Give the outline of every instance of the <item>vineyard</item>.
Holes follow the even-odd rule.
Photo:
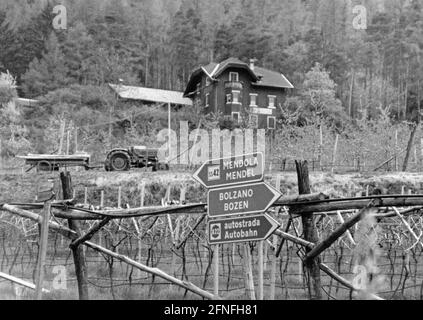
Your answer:
[[[259,280],[257,276],[259,265],[259,250],[263,249],[263,299],[309,299],[309,276],[305,262],[309,245],[305,239],[299,212],[303,208],[281,203],[291,195],[299,194],[295,174],[279,174],[266,177],[266,181],[280,190],[284,195],[270,211],[270,215],[280,223],[278,231],[260,246],[258,242],[240,243],[220,245],[218,261],[218,296],[214,295],[215,279],[214,251],[207,241],[206,217],[201,205],[205,199],[205,190],[190,178],[190,174],[157,174],[149,173],[113,174],[110,178],[73,172],[74,216],[81,215],[79,227],[83,234],[91,234],[92,238],[78,239],[87,244],[83,249],[87,291],[90,299],[199,299],[203,298],[246,299],[260,299]],[[358,299],[362,298],[395,299],[423,299],[422,246],[423,223],[419,204],[421,189],[418,175],[367,177],[311,174],[312,194],[327,200],[345,198],[338,206],[347,203],[352,207],[359,199],[362,209],[316,210],[314,214],[316,230],[319,239],[327,239],[361,212],[367,212],[360,222],[347,229],[320,254],[321,277],[320,284],[323,299]],[[37,283],[37,263],[40,250],[40,236],[38,224],[27,212],[43,214],[43,205],[33,201],[37,191],[47,179],[52,180],[57,195],[63,199],[58,173],[46,175],[29,174],[21,178],[22,182],[10,181],[8,191],[1,185],[3,203],[0,223],[0,275],[12,276],[29,284]],[[65,212],[60,203],[52,202],[50,225],[44,265],[43,299],[77,299],[80,295],[79,279],[72,256]],[[2,299],[33,299],[35,290],[0,276],[0,294]],[[374,203],[383,194],[395,195],[404,204],[395,206]],[[367,280],[360,278],[360,266],[372,268],[374,275]],[[113,218],[100,220],[89,212],[115,213]],[[19,194],[20,204],[10,198],[3,198],[6,193]],[[320,205],[319,200],[309,200],[310,209]],[[360,281],[368,283],[364,290],[359,289]],[[12,189],[24,187],[21,193]]]

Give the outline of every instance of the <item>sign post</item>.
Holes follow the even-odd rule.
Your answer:
[[[243,155],[206,161],[193,175],[195,179],[208,189],[207,202],[208,218],[208,230],[209,244],[214,247],[214,293],[217,297],[219,288],[218,259],[219,245],[229,243],[259,241],[259,299],[263,299],[263,242],[279,227],[279,223],[265,213],[281,195],[279,191],[263,182],[264,176],[264,158],[262,153],[252,153]],[[255,299],[251,262],[248,257],[249,253],[245,243],[245,263],[247,279],[247,287],[250,292],[251,298]]]

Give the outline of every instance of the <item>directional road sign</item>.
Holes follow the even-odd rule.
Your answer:
[[[225,216],[264,212],[282,195],[277,190],[263,182],[255,183],[243,185],[239,185],[222,188],[212,189],[208,191],[208,197],[207,201],[208,205],[208,214],[210,217]]]
[[[255,153],[251,154],[247,154],[243,155],[206,161],[193,175],[194,178],[207,188],[212,188],[240,184],[245,183],[262,181],[264,174],[264,158],[262,153]]]
[[[267,239],[279,226],[278,222],[266,214],[260,215],[247,216],[239,218],[234,218],[214,220],[209,221],[208,224],[209,244],[219,244],[250,241],[258,241]]]

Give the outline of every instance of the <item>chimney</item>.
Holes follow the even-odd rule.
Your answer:
[[[250,65],[249,66],[252,71],[254,71],[255,65],[255,63],[256,59],[250,59]]]

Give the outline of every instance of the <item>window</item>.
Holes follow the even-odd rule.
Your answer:
[[[240,103],[240,91],[233,90],[232,93],[232,103]]]
[[[257,94],[250,94],[250,106],[257,106]]]
[[[268,98],[269,102],[268,107],[271,108],[276,108],[275,106],[276,96],[269,95]]]
[[[207,93],[205,97],[205,108],[208,108],[209,107],[209,103],[210,93]]]
[[[232,103],[232,94],[226,94],[226,102],[227,104]]]
[[[239,123],[240,113],[238,112],[232,112],[231,114],[233,122],[237,124]]]
[[[206,87],[207,87],[211,85],[211,81],[209,77],[207,77],[206,80]]]
[[[250,114],[249,117],[249,124],[250,128],[258,128],[258,115],[254,114]]]
[[[229,81],[234,82],[238,82],[239,80],[239,74],[236,72],[230,72],[229,75]]]
[[[201,86],[201,82],[197,83],[196,89],[196,93],[199,94],[200,94]]]
[[[267,128],[270,129],[276,129],[276,118],[273,116],[268,116],[267,119]]]

